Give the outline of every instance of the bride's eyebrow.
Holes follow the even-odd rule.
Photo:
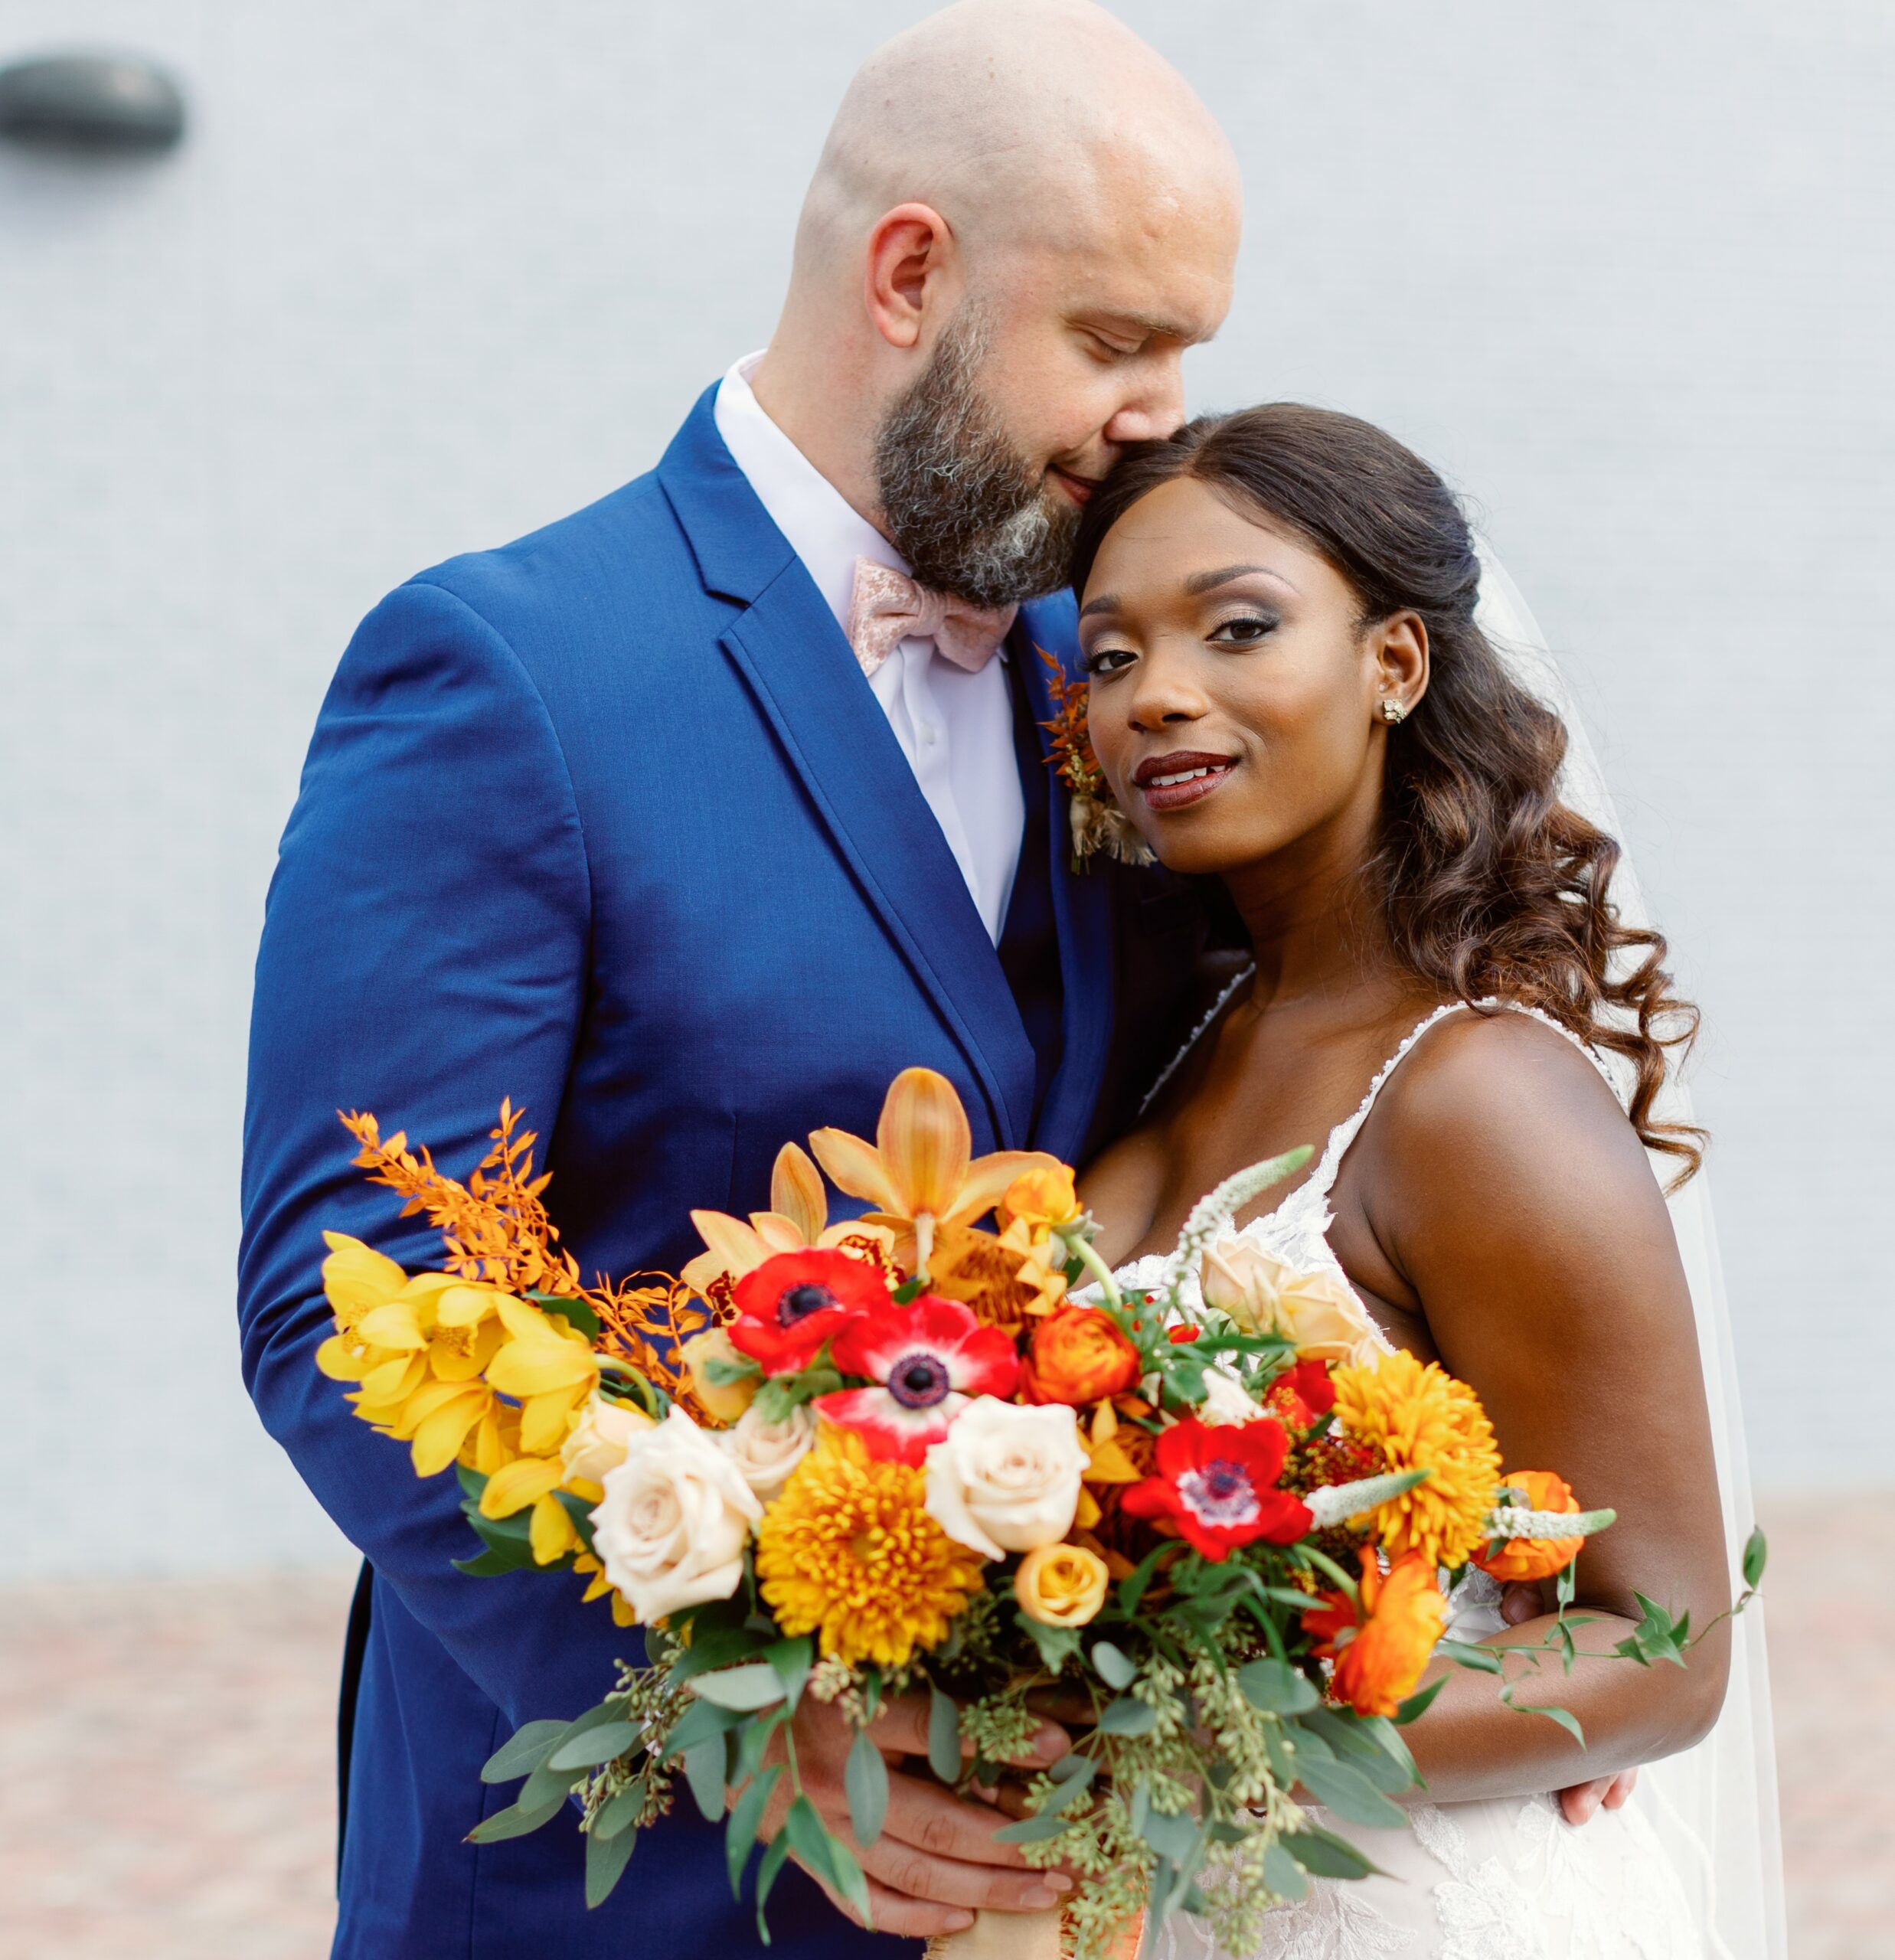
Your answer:
[[[1188,596],[1200,596],[1241,577],[1256,576],[1265,577],[1285,586],[1293,593],[1298,590],[1292,582],[1271,568],[1259,564],[1237,564],[1191,575],[1182,582],[1182,589]]]

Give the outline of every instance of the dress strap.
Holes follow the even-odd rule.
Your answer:
[[[1315,1171],[1295,1195],[1310,1194],[1306,1203],[1325,1203],[1345,1155],[1358,1135],[1390,1077],[1423,1037],[1441,1021],[1462,1012],[1512,1011],[1535,1018],[1570,1041],[1596,1069],[1623,1107],[1625,1094],[1603,1056],[1544,1010],[1525,1003],[1490,998],[1477,1002],[1455,1001],[1438,1007],[1415,1027],[1377,1074],[1355,1113],[1334,1129]]]
[[[1255,963],[1247,962],[1220,991],[1214,1003],[1192,1030],[1185,1041],[1155,1080],[1139,1104],[1136,1118],[1142,1119],[1198,1044],[1215,1024],[1239,989],[1256,974]]]

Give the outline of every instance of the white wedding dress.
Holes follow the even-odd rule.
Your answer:
[[[1272,1913],[1257,1960],[1680,1960],[1707,1952],[1706,1940],[1675,1870],[1635,1793],[1631,1802],[1576,1829],[1565,1823],[1551,1795],[1410,1808],[1409,1829],[1366,1830],[1312,1810],[1314,1818],[1355,1843],[1387,1875],[1358,1881],[1312,1880],[1308,1896]],[[1312,1176],[1271,1213],[1228,1233],[1305,1271],[1326,1269],[1347,1280],[1326,1236],[1331,1220],[1328,1199],[1341,1165],[1393,1072],[1435,1024],[1466,1009],[1449,1005],[1422,1021],[1377,1076],[1354,1116],[1335,1129]],[[1498,1589],[1482,1573],[1470,1573],[1452,1596],[1449,1637],[1475,1642],[1501,1628]],[[1146,1960],[1225,1960],[1197,1922],[1181,1914],[1152,1933]],[[1116,1276],[1126,1288],[1155,1289],[1164,1283],[1166,1255],[1136,1260]],[[1621,1095],[1610,1067],[1547,1015],[1534,1014],[1585,1053]],[[1206,1031],[1250,972],[1233,981],[1198,1033]]]
[[[1783,1960],[1786,1948],[1763,1615],[1754,1606],[1737,1622],[1726,1704],[1711,1735],[1691,1750],[1645,1768],[1632,1801],[1577,1828],[1566,1824],[1553,1795],[1412,1808],[1409,1829],[1377,1831],[1339,1826],[1388,1876],[1355,1881],[1311,1880],[1308,1896],[1273,1913],[1260,1953],[1220,1956],[1200,1924],[1182,1914],[1147,1932],[1141,1960]],[[1753,1521],[1723,1286],[1705,1177],[1701,1173],[1669,1198],[1669,1209],[1693,1299],[1732,1575]],[[1564,678],[1511,583],[1484,547],[1478,623],[1519,681],[1565,722],[1570,743],[1560,787],[1563,801],[1616,837],[1624,835]],[[1335,1130],[1313,1175],[1270,1214],[1240,1230],[1297,1266],[1342,1271],[1328,1243],[1329,1194],[1341,1163],[1390,1073],[1451,1006],[1424,1021],[1384,1066],[1355,1116]],[[1450,1599],[1452,1637],[1475,1642],[1499,1628],[1497,1589],[1476,1573]],[[1624,923],[1641,926],[1648,919],[1629,858],[1616,871],[1611,896]],[[1654,1111],[1659,1122],[1690,1122],[1689,1090],[1671,1073]],[[1168,1078],[1217,1018],[1247,973],[1233,982],[1165,1073]],[[1127,1285],[1155,1284],[1162,1259],[1138,1261],[1120,1276]],[[1612,1063],[1575,1040],[1624,1102],[1626,1086]]]

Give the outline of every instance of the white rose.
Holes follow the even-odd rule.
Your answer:
[[[580,1479],[602,1486],[606,1475],[622,1460],[627,1444],[634,1433],[656,1426],[649,1416],[632,1406],[606,1398],[595,1391],[583,1405],[561,1449],[561,1462],[567,1480]]]
[[[1214,1364],[1207,1368],[1204,1375],[1204,1399],[1196,1411],[1200,1419],[1208,1426],[1246,1423],[1260,1419],[1266,1413],[1231,1373],[1221,1365]]]
[[[791,1475],[815,1441],[817,1424],[813,1410],[806,1404],[797,1406],[785,1419],[766,1421],[753,1403],[731,1428],[719,1433],[719,1439],[756,1498],[767,1504],[781,1494]]]
[[[591,1514],[595,1546],[609,1581],[627,1601],[640,1622],[650,1624],[683,1607],[733,1595],[741,1581],[750,1528],[762,1517],[762,1507],[730,1455],[681,1408],[674,1406],[665,1423],[631,1436],[622,1462],[603,1478],[604,1497]]]
[[[971,1403],[954,1420],[944,1441],[930,1448],[926,1458],[926,1508],[952,1538],[993,1560],[1062,1540],[1073,1524],[1088,1456],[1079,1436],[1075,1410],[1063,1403],[1024,1406],[983,1396]]]

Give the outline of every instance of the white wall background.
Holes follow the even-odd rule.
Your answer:
[[[0,1152],[10,1232],[0,1269],[0,1486],[16,1494],[0,1570],[18,1574],[332,1558],[340,1545],[254,1421],[237,1384],[231,1302],[244,1018],[260,902],[319,695],[354,622],[385,588],[438,557],[518,534],[648,467],[698,388],[769,328],[801,187],[843,81],[871,44],[926,9],[910,0],[0,0],[0,57],[87,41],[131,45],[172,63],[194,99],[188,147],[160,163],[83,165],[0,153]],[[1426,0],[1124,0],[1120,10],[1186,70],[1225,121],[1245,161],[1250,216],[1237,305],[1223,339],[1193,361],[1198,405],[1301,396],[1381,419],[1467,489],[1580,684],[1651,893],[1708,1013],[1700,1107],[1718,1135],[1715,1173],[1761,1481],[1777,1487],[1891,1475],[1881,1436],[1895,1341],[1884,1243],[1895,1049],[1887,1005],[1895,694],[1884,642],[1895,469],[1890,322],[1895,14],[1874,1]]]

